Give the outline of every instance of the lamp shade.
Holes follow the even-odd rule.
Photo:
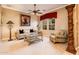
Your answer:
[[[15,24],[11,21],[8,21],[7,24]]]

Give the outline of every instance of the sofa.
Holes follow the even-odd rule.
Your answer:
[[[31,29],[21,28],[20,26],[20,28],[16,30],[15,35],[16,39],[21,40],[22,39],[26,39],[27,36],[33,33],[36,33],[35,30]]]
[[[26,41],[30,44],[36,41],[42,40],[42,33],[39,31],[32,29],[26,29],[20,28],[22,29],[18,29],[15,34],[16,39],[19,40],[24,39],[24,41]]]
[[[67,42],[67,31],[65,30],[58,30],[53,32],[52,32],[50,36],[50,40],[55,43],[58,42]]]

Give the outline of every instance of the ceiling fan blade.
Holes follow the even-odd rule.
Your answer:
[[[35,11],[41,11],[39,9]]]
[[[26,14],[34,13],[32,12],[33,11],[29,12]]]
[[[42,12],[37,12],[38,14],[42,14]]]
[[[27,11],[31,11],[33,10],[29,10]]]

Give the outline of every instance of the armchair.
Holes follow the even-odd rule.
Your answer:
[[[64,30],[60,30],[57,32],[51,33],[50,38],[51,41],[55,43],[58,42],[66,42],[67,40],[67,32]]]
[[[18,30],[15,34],[16,39],[21,40],[21,39],[25,39],[26,37],[26,35],[23,29],[19,29],[21,30]]]

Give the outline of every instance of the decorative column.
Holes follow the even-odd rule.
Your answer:
[[[74,26],[73,23],[73,9],[75,6],[75,4],[73,4],[66,6],[66,7],[68,14],[68,45],[66,50],[71,53],[76,54],[76,51],[74,45],[74,37],[73,26]]]

